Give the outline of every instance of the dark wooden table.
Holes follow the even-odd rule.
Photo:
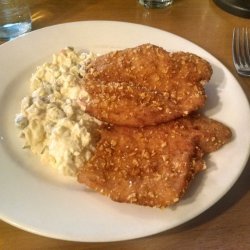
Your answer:
[[[52,25],[61,23],[84,20],[112,20],[138,23],[162,29],[179,35],[201,46],[220,60],[235,76],[244,90],[249,100],[250,96],[250,79],[238,76],[233,66],[231,50],[232,29],[237,26],[250,26],[250,20],[231,15],[217,7],[212,0],[175,0],[171,7],[164,9],[146,9],[135,0],[128,0],[124,1],[114,0],[35,0],[29,0],[33,22],[33,30]],[[105,243],[80,243],[57,240],[36,235],[23,231],[0,221],[0,249],[132,249],[238,249],[250,249],[250,217],[249,213],[250,201],[249,185],[250,181],[250,162],[248,162],[244,172],[233,187],[219,202],[198,217],[176,228],[149,237],[121,242]]]

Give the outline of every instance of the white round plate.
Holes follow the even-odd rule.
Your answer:
[[[0,120],[0,162],[1,166],[0,181],[0,218],[5,221],[15,226],[33,233],[55,238],[75,241],[94,242],[115,241],[136,238],[153,234],[172,228],[185,222],[202,213],[220,199],[233,185],[241,173],[248,158],[250,141],[250,112],[247,100],[239,84],[226,67],[210,54],[196,45],[182,38],[167,32],[145,26],[127,23],[103,21],[85,21],[87,22],[66,23],[37,30],[15,40],[6,43],[0,46]],[[42,165],[36,157],[26,150],[22,149],[22,141],[18,137],[18,132],[14,124],[14,115],[20,111],[20,101],[28,92],[29,85],[28,81],[37,66],[51,58],[52,54],[67,46],[72,46],[78,49],[85,49],[99,53],[136,46],[144,43],[150,43],[164,47],[167,51],[187,51],[192,52],[204,58],[210,62],[214,71],[213,77],[206,87],[208,98],[204,111],[209,117],[214,118],[228,125],[233,130],[233,140],[221,149],[209,155],[206,159],[208,169],[196,177],[184,198],[177,205],[166,209],[160,209],[117,203],[97,193],[87,190],[73,179],[59,175],[54,169]]]

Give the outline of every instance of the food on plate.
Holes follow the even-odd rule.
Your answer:
[[[43,161],[54,167],[63,174],[75,176],[78,168],[84,164],[89,159],[95,148],[95,144],[98,137],[97,127],[101,123],[87,114],[79,107],[77,99],[82,98],[88,99],[88,94],[80,90],[80,81],[84,75],[86,67],[95,56],[93,53],[83,53],[77,52],[72,48],[65,48],[57,54],[53,55],[51,62],[45,63],[37,68],[30,81],[31,95],[24,97],[21,103],[21,111],[15,118],[16,125],[21,131],[21,135],[24,139],[25,143],[24,147],[29,149],[35,154],[39,155]]]
[[[201,116],[196,115],[182,118],[155,126],[139,128],[119,126],[109,126],[101,129],[101,138],[97,145],[95,152],[88,162],[80,170],[78,176],[78,181],[118,202],[132,203],[154,207],[165,207],[177,202],[185,192],[190,182],[196,174],[205,168],[203,157],[206,154],[216,150],[229,141],[231,137],[231,130],[221,123],[211,119]]]
[[[210,79],[212,72],[212,68],[208,62],[194,54],[182,52],[167,52],[162,48],[149,44],[145,44],[140,46],[119,51],[112,52],[98,57],[90,63],[87,68],[85,77],[82,83],[84,92],[88,91],[89,97],[87,104],[85,99],[80,102],[86,112],[100,120],[111,124],[141,127],[148,125],[154,125],[187,115],[191,112],[200,108],[205,104],[206,97],[203,85]]]
[[[109,53],[98,57],[92,53],[85,53],[77,52],[72,48],[68,47],[53,56],[52,60],[38,67],[30,79],[31,92],[29,96],[24,97],[21,103],[21,111],[16,117],[15,121],[25,142],[24,148],[29,148],[33,154],[39,155],[42,161],[52,166],[65,175],[77,177],[78,181],[95,190],[110,197],[114,201],[138,204],[153,207],[166,207],[177,202],[186,191],[192,179],[205,168],[204,155],[219,149],[231,139],[231,130],[221,123],[203,116],[193,113],[205,104],[206,97],[203,85],[210,79],[212,72],[210,64],[203,59],[191,53],[178,52],[170,53],[155,45],[145,44],[137,47]]]

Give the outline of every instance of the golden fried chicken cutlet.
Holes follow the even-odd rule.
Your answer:
[[[114,201],[130,203],[154,207],[165,207],[170,205],[176,203],[185,192],[190,182],[196,174],[204,168],[204,163],[203,159],[204,154],[216,150],[229,141],[231,137],[231,131],[224,125],[216,121],[204,117],[194,116],[180,119],[163,124],[141,128],[114,126],[101,129],[101,138],[98,144],[94,155],[80,171],[78,175],[78,181],[103,194],[110,197]]]
[[[212,68],[208,62],[194,54],[181,52],[171,53],[166,51],[162,48],[149,44],[145,44],[140,46],[110,53],[96,58],[89,66],[83,82],[83,88],[90,94],[90,100],[88,103],[82,102],[82,106],[86,107],[86,112],[102,121],[113,124],[118,125],[141,127],[148,125],[154,125],[184,116],[198,109],[204,105],[206,97],[203,85],[210,79],[212,72]]]

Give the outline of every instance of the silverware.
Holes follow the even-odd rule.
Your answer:
[[[233,59],[234,65],[238,73],[239,74],[243,76],[250,76],[250,29],[245,27],[246,28],[234,28],[233,35],[232,45],[232,49]]]

